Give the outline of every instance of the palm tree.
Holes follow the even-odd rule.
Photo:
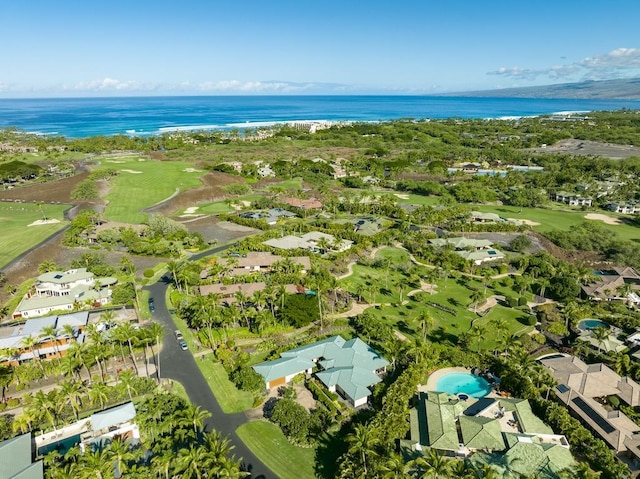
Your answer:
[[[173,451],[169,450],[159,454],[154,454],[151,460],[152,468],[156,476],[160,477],[164,476],[165,479],[170,479],[169,472],[171,468],[173,463],[174,455]]]
[[[130,370],[123,370],[118,376],[122,386],[127,392],[130,400],[133,401],[133,394],[138,394],[136,389],[135,384],[136,375]]]
[[[211,413],[207,410],[203,410],[200,406],[190,406],[185,409],[181,411],[180,415],[181,419],[193,426],[193,429],[196,434],[201,433],[204,427],[204,422],[207,418],[211,417]]]
[[[401,454],[396,453],[392,453],[386,462],[380,466],[380,470],[382,473],[382,479],[403,479],[407,478],[410,469],[407,463],[404,459]]]
[[[91,402],[94,406],[99,404],[101,410],[103,410],[108,399],[109,395],[109,388],[106,384],[102,383],[97,383],[88,388],[88,395]]]
[[[52,260],[46,260],[44,261],[38,265],[38,272],[41,274],[54,271],[58,271],[58,267],[56,263]]]
[[[105,451],[107,460],[113,464],[114,474],[119,477],[126,476],[125,473],[128,467],[129,462],[135,459],[135,455],[130,447],[122,437],[116,436],[111,441],[111,442]]]
[[[425,456],[420,457],[410,462],[417,473],[419,478],[432,479],[446,478],[449,477],[452,470],[453,464],[452,459],[447,458],[439,453],[436,449],[429,449],[428,454]]]
[[[420,324],[422,341],[426,341],[429,329],[434,325],[435,321],[425,310],[420,315],[418,319]]]
[[[58,358],[58,365],[60,360],[59,358],[60,354],[59,347],[59,343],[57,335],[57,330],[54,325],[50,325],[42,327],[39,339],[49,339],[54,345],[54,349]]]
[[[124,322],[119,325],[114,331],[115,331],[114,337],[119,341],[123,343],[127,343],[129,348],[130,356],[136,375],[139,375],[139,373],[135,358],[135,356],[132,343],[135,339],[137,337],[138,331],[131,322]]]
[[[34,413],[44,415],[49,421],[54,430],[56,429],[56,422],[58,411],[57,392],[55,389],[46,394],[45,394],[43,390],[38,390],[34,395],[29,407]]]
[[[346,440],[349,446],[349,452],[360,455],[364,474],[364,477],[367,477],[367,457],[376,454],[375,449],[379,442],[379,440],[373,429],[369,426],[362,424],[355,425],[354,431],[346,436]]]
[[[159,323],[154,320],[148,328],[149,335],[154,339],[154,344],[158,346],[160,345],[160,340],[163,336],[164,332],[164,327]],[[160,356],[159,351],[155,353],[152,346],[152,353],[155,359],[156,371],[156,376],[158,384],[160,381]]]
[[[200,479],[211,475],[215,478],[215,471],[211,470],[211,456],[204,446],[190,444],[188,448],[181,448],[178,452],[176,460],[176,471],[181,479]]]
[[[80,474],[77,476],[82,479],[93,477],[97,479],[108,479],[113,477],[113,463],[108,460],[108,454],[106,449],[96,448],[85,452],[81,457],[80,466]]]
[[[79,381],[74,381],[66,380],[59,384],[60,388],[60,394],[65,398],[65,403],[70,405],[74,413],[77,422],[78,418],[79,419],[78,415],[81,405],[81,396],[84,389],[82,385]]]
[[[34,336],[29,335],[24,337],[21,341],[20,346],[26,351],[32,351],[34,359],[41,368],[43,373],[46,379],[46,374],[44,368],[41,363],[40,352],[38,348],[39,342]]]
[[[591,333],[593,338],[597,341],[598,345],[598,350],[602,352],[602,347],[605,342],[609,337],[609,330],[601,326],[594,329],[593,329]]]

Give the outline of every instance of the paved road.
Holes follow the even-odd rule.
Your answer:
[[[160,374],[162,378],[168,378],[178,381],[184,386],[192,404],[198,405],[212,413],[212,417],[207,420],[206,426],[217,430],[228,436],[234,446],[233,453],[238,458],[242,458],[243,469],[250,472],[253,479],[276,479],[275,474],[266,466],[249,450],[236,434],[237,427],[249,421],[245,413],[225,414],[211,391],[207,382],[199,369],[191,352],[181,350],[175,338],[173,333],[176,328],[164,300],[166,291],[170,283],[170,277],[166,274],[156,283],[145,288],[155,300],[156,310],[153,314],[153,318],[165,326],[165,332],[163,344],[160,354]],[[190,258],[195,259],[224,250],[230,246],[222,246]]]

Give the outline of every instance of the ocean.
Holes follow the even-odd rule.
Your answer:
[[[419,119],[467,118],[513,118],[567,112],[584,112],[600,110],[640,109],[640,101],[624,100],[544,99],[417,96],[181,96],[177,97],[66,98],[46,99],[0,99],[0,128],[14,127],[27,132],[45,135],[59,135],[71,138],[121,134],[147,136],[173,131],[246,129],[283,122],[317,120],[334,121],[380,121],[406,118]]]

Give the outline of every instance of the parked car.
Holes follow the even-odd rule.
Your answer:
[[[180,339],[179,344],[182,350],[187,350],[188,348],[188,346],[186,342],[187,341],[181,340]]]
[[[154,299],[152,296],[148,301],[149,310],[153,313],[155,310],[155,306]]]
[[[179,329],[174,331],[175,336],[178,341],[183,340],[183,336]]]

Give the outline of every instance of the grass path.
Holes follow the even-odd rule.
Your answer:
[[[316,477],[314,472],[315,454],[315,448],[304,448],[292,446],[277,426],[268,422],[260,420],[247,423],[239,427],[236,431],[240,438],[262,462],[270,468],[279,479],[312,479]]]

